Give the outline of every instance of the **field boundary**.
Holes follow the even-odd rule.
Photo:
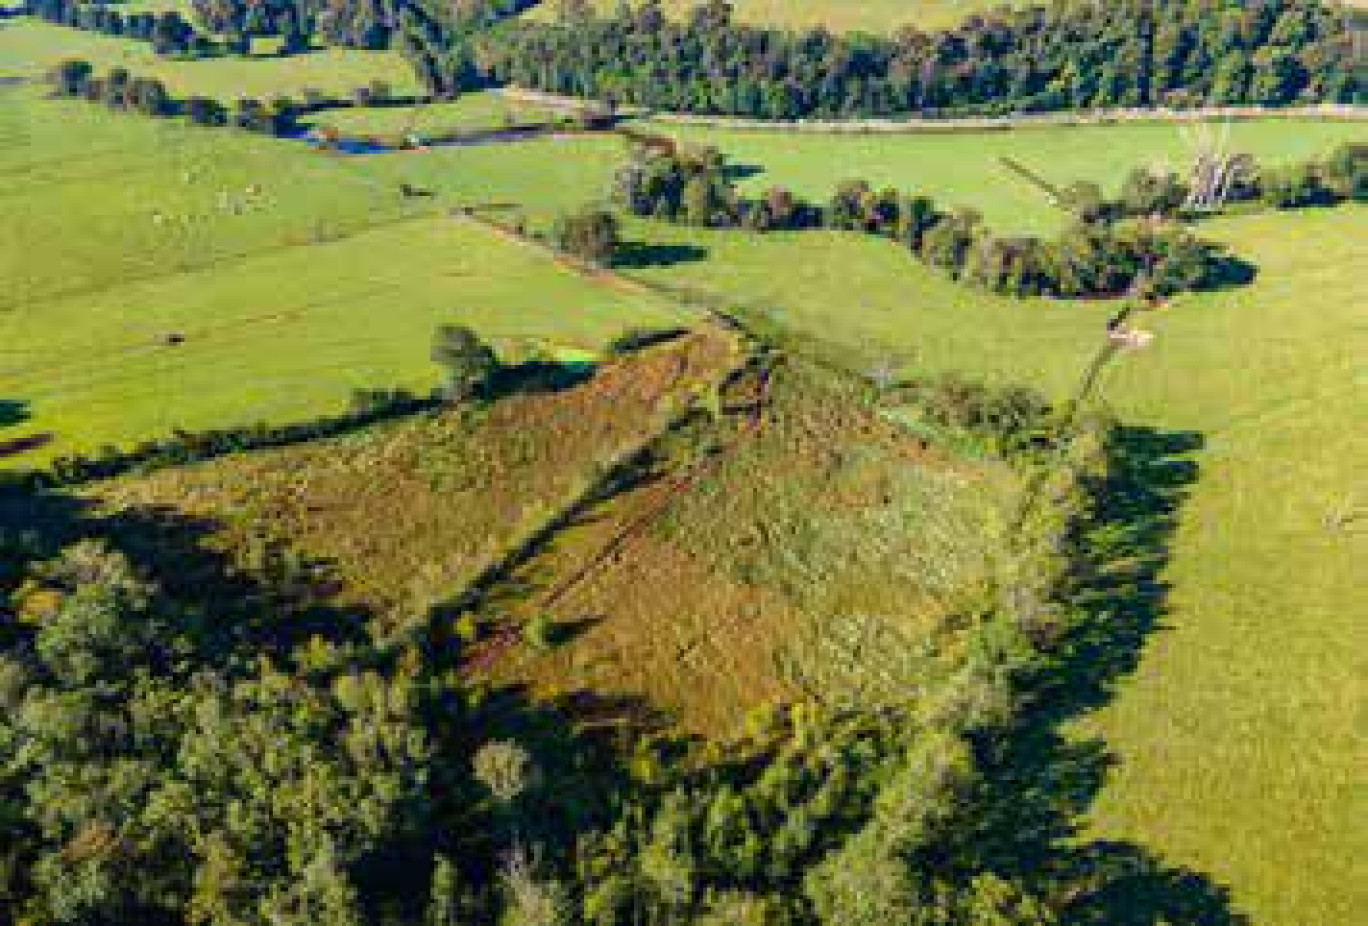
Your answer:
[[[620,117],[676,125],[754,131],[801,132],[820,134],[879,134],[1008,131],[1017,129],[1227,120],[1280,119],[1296,120],[1307,119],[1368,122],[1368,107],[1345,104],[1315,104],[1289,107],[1234,106],[1228,107],[1111,109],[1045,113],[1025,113],[996,117],[957,117],[937,118],[919,117],[841,120],[762,120],[721,115],[704,115],[656,110],[648,107],[624,106],[615,111]],[[571,111],[604,110],[608,104],[595,99],[543,92],[516,86],[506,86],[492,91],[515,101]]]

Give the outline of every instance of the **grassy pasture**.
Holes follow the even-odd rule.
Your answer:
[[[835,32],[863,31],[878,34],[888,34],[903,26],[931,29],[954,26],[970,14],[984,12],[1002,4],[993,0],[736,0],[732,4],[736,21],[750,24],[805,29],[821,26]],[[700,4],[700,0],[665,0],[664,7],[669,15],[684,18]],[[549,0],[535,7],[529,15],[548,20],[556,16],[555,0]],[[592,0],[594,8],[610,15],[617,7],[616,0]]]
[[[1361,654],[1368,649],[1361,609],[1362,564],[1368,557],[1368,535],[1361,530],[1368,449],[1360,423],[1368,413],[1364,311],[1368,296],[1360,269],[1368,258],[1368,209],[1347,207],[1214,220],[1202,229],[1261,268],[1253,285],[1225,292],[1186,296],[1140,321],[1158,335],[1150,349],[1122,358],[1104,378],[1101,399],[1128,422],[1199,436],[1204,445],[1190,457],[1198,469],[1163,576],[1172,591],[1136,674],[1121,683],[1116,700],[1078,730],[1104,736],[1120,762],[1096,806],[1093,836],[1133,839],[1231,886],[1235,906],[1261,923],[1348,923],[1368,920],[1361,859],[1365,858],[1362,705],[1368,697]],[[856,369],[955,370],[1001,382],[1026,382],[1065,396],[1100,342],[1111,305],[1008,301],[949,283],[886,242],[818,233],[762,236],[651,227],[655,240],[706,248],[706,259],[641,272],[657,280],[718,296],[763,313]],[[1334,519],[1357,512],[1358,521],[1336,529]]]
[[[594,350],[629,325],[676,318],[670,307],[635,294],[622,294],[554,266],[546,257],[443,215],[435,199],[404,200],[396,188],[410,161],[391,160],[375,171],[310,152],[303,145],[110,113],[81,104],[37,99],[28,89],[8,88],[0,112],[0,162],[6,218],[0,234],[0,394],[29,405],[26,432],[56,436],[43,450],[4,462],[27,466],[56,454],[165,434],[171,427],[205,428],[259,420],[289,420],[340,408],[352,386],[430,385],[436,372],[426,355],[433,328],[440,322],[465,321],[504,345],[530,337],[558,345]],[[165,344],[171,332],[184,336],[182,345]]]
[[[174,96],[202,95],[228,103],[246,97],[265,99],[283,95],[298,98],[306,88],[314,88],[331,95],[344,96],[355,88],[377,80],[388,82],[396,93],[404,94],[420,92],[411,68],[395,53],[332,48],[282,58],[262,56],[250,59],[227,57],[192,60],[167,59],[156,55],[148,43],[90,32],[25,18],[0,23],[0,69],[37,75],[65,58],[82,58],[91,62],[99,73],[120,65],[134,75],[160,78]]]
[[[326,111],[314,117],[316,123],[331,125],[346,133],[388,135],[412,131],[421,134],[431,134],[455,131],[473,131],[501,128],[509,124],[549,122],[557,115],[539,107],[520,103],[491,92],[471,92],[454,101],[443,101],[413,106],[373,107],[356,107]]]
[[[1018,160],[1054,184],[1090,179],[1113,193],[1133,166],[1157,165],[1185,171],[1193,156],[1178,127],[1167,123],[1072,127],[1037,127],[985,132],[906,133],[854,135],[714,129],[649,122],[647,128],[691,142],[716,146],[749,172],[741,187],[756,194],[776,184],[811,197],[827,198],[841,180],[866,178],[872,185],[929,194],[945,206],[968,206],[980,211],[991,226],[1009,231],[1050,233],[1061,225],[1062,217],[1041,191],[1000,164],[1002,156]],[[1368,139],[1368,123],[1269,119],[1232,124],[1229,137],[1231,148],[1249,152],[1265,163],[1295,162],[1321,155],[1342,141]]]
[[[678,318],[668,307],[636,295],[624,296],[554,266],[541,255],[439,215],[387,226],[334,243],[275,251],[200,272],[180,274],[13,310],[3,322],[6,354],[0,360],[0,382],[7,397],[28,403],[28,430],[56,437],[44,449],[6,462],[30,465],[50,456],[166,434],[174,427],[199,429],[258,421],[290,421],[342,409],[352,388],[435,385],[438,372],[427,356],[433,332],[439,323],[469,323],[505,349],[527,340],[594,351],[628,325],[667,322]],[[175,346],[164,343],[172,331],[185,339]]]
[[[0,234],[0,274],[6,280],[0,310],[11,310],[43,300],[170,273],[202,269],[232,258],[345,235],[412,215],[431,206],[404,202],[396,187],[344,170],[295,143],[286,143],[241,133],[193,128],[176,122],[113,114],[80,102],[39,99],[29,87],[3,93],[7,131],[0,139],[0,194],[7,216]]]

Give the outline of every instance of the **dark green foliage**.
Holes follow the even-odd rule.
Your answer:
[[[1211,103],[1279,105],[1304,101],[1354,102],[1363,91],[1354,68],[1351,36],[1344,14],[1330,6],[1281,0],[1251,4],[1238,0],[1121,0],[1103,5],[1064,2],[1018,10],[998,9],[936,34],[906,28],[893,37],[835,36],[823,30],[800,33],[735,24],[725,3],[702,4],[684,23],[668,22],[658,4],[647,1],[602,18],[580,12],[553,23],[514,21],[476,39],[476,60],[493,79],[548,91],[689,112],[739,115],[764,119],[841,118],[916,113],[939,115]]]
[[[919,417],[935,428],[966,433],[992,442],[998,454],[1011,457],[1044,444],[1054,424],[1053,410],[1039,393],[1023,387],[991,387],[953,375],[901,384],[890,396],[890,401],[910,405],[918,410]]]
[[[69,59],[56,66],[49,75],[49,81],[53,84],[55,91],[62,95],[74,97],[83,95],[93,73],[93,67],[88,61],[77,59]]]
[[[218,101],[198,96],[179,101],[170,95],[160,80],[133,76],[125,69],[117,67],[102,77],[93,75],[89,64],[83,61],[67,61],[50,71],[49,81],[60,95],[82,98],[111,107],[155,117],[185,114],[193,124],[207,127],[228,125],[264,134],[285,135],[293,131],[302,108],[288,98],[277,98],[268,105],[253,99],[238,100],[231,112]]]
[[[1266,205],[1286,209],[1333,203],[1333,193],[1323,183],[1316,165],[1300,164],[1283,168],[1266,170],[1260,175],[1259,184],[1261,198]]]
[[[558,220],[554,233],[555,246],[561,251],[598,266],[610,266],[621,243],[617,217],[607,210],[587,206],[579,212],[563,216]]]
[[[1180,209],[1187,197],[1188,189],[1174,173],[1158,173],[1142,168],[1136,168],[1129,173],[1123,186],[1118,206],[1129,215],[1173,215]]]
[[[444,325],[437,330],[432,351],[432,359],[445,368],[447,381],[446,393],[448,398],[459,401],[475,396],[488,388],[501,366],[493,350],[470,329],[464,326]]]
[[[1347,143],[1335,149],[1321,166],[1321,180],[1334,197],[1361,202],[1368,201],[1368,144],[1355,144]]]

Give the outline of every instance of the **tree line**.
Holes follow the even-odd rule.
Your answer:
[[[300,130],[302,117],[327,110],[348,107],[381,107],[413,104],[415,97],[398,96],[387,82],[378,79],[354,88],[347,97],[336,97],[315,89],[305,89],[300,98],[277,96],[265,101],[254,98],[242,98],[228,105],[215,99],[197,95],[180,98],[173,97],[160,79],[133,76],[123,67],[114,67],[103,74],[97,73],[91,63],[83,59],[66,59],[51,69],[46,79],[57,95],[106,105],[112,108],[160,117],[185,116],[195,125],[210,127],[229,126],[272,135],[292,135]],[[336,131],[324,129],[325,141],[336,141]]]
[[[1364,89],[1354,62],[1351,14],[1340,7],[1301,0],[1125,0],[1102,4],[1062,1],[1019,9],[1002,8],[972,16],[956,27],[933,33],[906,27],[892,36],[834,35],[821,28],[800,32],[736,24],[726,0],[708,0],[680,22],[667,18],[658,0],[648,0],[601,17],[586,3],[567,3],[560,22],[511,21],[473,39],[473,55],[481,71],[493,80],[553,92],[685,112],[776,119],[988,114],[1094,108],[1359,101]]]
[[[103,3],[92,3],[79,0],[27,0],[26,12],[52,23],[150,43],[158,55],[211,55],[219,48],[212,37],[199,31],[177,11],[124,13]]]
[[[1198,238],[1180,221],[1191,190],[1179,176],[1137,168],[1129,174],[1117,199],[1107,200],[1095,182],[1079,182],[1053,191],[1056,205],[1074,217],[1070,227],[1054,240],[994,233],[972,209],[943,210],[929,197],[876,188],[859,179],[840,184],[826,203],[812,204],[779,187],[757,198],[744,197],[733,183],[723,155],[717,149],[682,146],[668,138],[630,133],[630,157],[614,176],[610,198],[634,215],[704,227],[734,227],[758,232],[817,228],[868,233],[894,239],[927,264],[943,269],[955,278],[1012,296],[1095,297],[1128,293],[1155,299],[1232,282],[1247,272],[1218,245]],[[1281,208],[1368,199],[1368,146],[1345,144],[1324,161],[1265,171],[1245,169],[1222,191],[1229,201],[1260,200]]]
[[[1050,429],[1052,410],[1038,399],[932,381],[915,385],[929,416],[944,426],[997,432],[1027,460],[1062,455],[1068,463],[1048,469],[1049,504],[1016,537],[1024,578],[963,621],[974,637],[943,682],[913,705],[869,710],[804,702],[767,714],[742,741],[702,750],[670,739],[640,739],[611,750],[532,705],[497,695],[458,672],[461,649],[477,639],[489,614],[401,637],[320,602],[311,565],[266,539],[253,540],[251,581],[187,547],[167,520],[116,519],[54,527],[61,496],[9,498],[48,510],[40,530],[0,531],[0,898],[22,922],[126,924],[499,924],[503,926],[632,926],[642,923],[791,926],[1011,923],[1016,926],[1083,920],[1110,882],[1101,867],[1062,864],[1067,849],[1046,840],[1029,866],[1008,859],[987,832],[1001,810],[990,764],[1031,702],[1030,689],[1068,654],[1063,642],[1091,613],[1066,604],[1086,566],[1072,555],[1101,548],[1083,537],[1119,535],[1097,500],[1117,453],[1111,424],[1088,421],[1068,436]],[[496,361],[475,340],[443,331],[434,351],[463,395]]]
[[[304,110],[286,97],[266,102],[251,98],[238,99],[231,108],[214,99],[195,95],[182,99],[173,97],[159,79],[133,76],[123,67],[114,67],[102,75],[96,73],[90,63],[78,58],[59,63],[48,75],[49,83],[58,95],[106,105],[110,107],[157,117],[185,116],[195,125],[207,127],[230,126],[264,134],[285,135],[295,130],[297,117]]]

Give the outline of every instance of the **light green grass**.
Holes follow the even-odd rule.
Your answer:
[[[1232,887],[1234,906],[1262,924],[1367,923],[1368,792],[1363,783],[1368,628],[1363,609],[1363,563],[1368,561],[1368,538],[1361,519],[1347,531],[1328,528],[1327,516],[1368,507],[1368,368],[1368,289],[1359,270],[1368,260],[1368,209],[1343,207],[1219,220],[1202,228],[1260,267],[1259,279],[1244,289],[1185,297],[1140,321],[1158,335],[1150,349],[1124,357],[1103,382],[1102,400],[1125,420],[1169,431],[1196,431],[1207,443],[1194,457],[1201,473],[1185,506],[1164,580],[1173,586],[1162,628],[1149,639],[1141,668],[1086,731],[1102,733],[1120,759],[1113,781],[1096,806],[1093,835],[1134,840]],[[651,228],[656,238],[707,247],[707,260],[649,272],[659,280],[701,289],[759,309],[806,335],[858,370],[888,362],[912,371],[954,370],[1000,382],[1023,381],[1064,396],[1101,340],[1112,305],[1009,301],[941,280],[887,242],[818,233],[763,236]]]
[[[324,111],[310,118],[319,125],[330,125],[346,133],[387,135],[410,132],[427,135],[449,132],[466,132],[503,128],[510,124],[522,124],[552,121],[557,115],[543,108],[517,102],[492,92],[467,93],[455,101],[444,101],[412,106],[350,108]]]
[[[1041,191],[1006,168],[999,159],[1005,156],[1019,161],[1049,181],[1058,184],[1091,179],[1114,193],[1131,167],[1154,165],[1184,172],[1194,156],[1177,126],[1165,124],[1030,128],[989,132],[875,135],[840,135],[697,128],[657,123],[647,127],[676,137],[721,148],[734,163],[761,169],[741,185],[753,194],[779,184],[811,197],[827,198],[840,181],[859,178],[875,185],[931,195],[945,206],[967,205],[982,212],[989,224],[1007,231],[1049,232],[1059,227],[1064,218]],[[1344,140],[1368,140],[1368,123],[1270,119],[1232,124],[1229,139],[1231,149],[1245,151],[1270,164],[1315,158]]]
[[[1201,470],[1174,544],[1168,628],[1153,636],[1139,671],[1095,725],[1121,758],[1112,783],[1097,806],[1095,832],[1138,839],[1231,884],[1236,904],[1260,923],[1368,923],[1368,794],[1363,773],[1368,752],[1368,641],[1364,564],[1368,562],[1368,444],[1362,422],[1368,421],[1368,289],[1360,270],[1368,260],[1368,210],[1347,208],[1332,212],[1259,216],[1208,228],[1260,265],[1261,278],[1249,289],[1189,299],[1156,321],[1159,349],[1126,365],[1108,388],[1108,397],[1133,419],[1204,433],[1208,445],[1196,458]],[[1346,529],[1332,529],[1326,519],[1356,507],[1361,519]]]
[[[19,19],[0,24],[0,72],[39,74],[65,58],[85,58],[101,73],[119,65],[134,75],[161,79],[174,96],[202,95],[228,103],[244,98],[300,97],[308,87],[342,97],[352,90],[378,80],[389,83],[397,94],[417,93],[420,89],[410,67],[395,53],[331,48],[283,58],[250,58],[227,57],[180,61],[157,56],[148,43],[90,32],[30,19]]]
[[[505,347],[517,338],[535,338],[563,348],[596,349],[627,326],[676,320],[660,305],[636,295],[624,295],[558,268],[538,252],[500,239],[446,215],[437,199],[404,200],[395,187],[413,161],[382,159],[375,168],[314,153],[301,144],[109,112],[78,102],[41,100],[28,90],[0,88],[0,171],[5,218],[0,230],[0,397],[29,404],[30,421],[5,436],[51,432],[58,438],[45,451],[5,462],[26,466],[60,453],[164,435],[173,427],[202,428],[302,418],[342,408],[352,387],[429,386],[437,372],[427,357],[432,331],[441,322],[470,323]],[[218,205],[222,192],[241,207],[239,214]],[[186,337],[179,347],[163,343],[171,332]],[[469,177],[464,189],[479,190],[478,179]]]
[[[22,309],[1,322],[6,350],[0,361],[0,395],[29,403],[29,431],[56,434],[45,456],[168,434],[174,428],[199,429],[254,422],[298,420],[344,408],[351,389],[396,386],[425,389],[436,384],[438,372],[428,353],[435,327],[443,323],[467,323],[505,348],[521,338],[586,349],[598,348],[629,325],[678,323],[679,316],[640,297],[623,297],[557,267],[532,250],[494,238],[471,225],[441,215],[388,226],[337,243],[277,251],[195,273],[182,274]],[[179,346],[163,343],[171,331],[185,337]]]
[[[590,202],[606,202],[611,177],[626,154],[623,142],[615,136],[601,135],[548,136],[523,142],[465,147],[436,147],[426,151],[403,151],[343,160],[343,165],[372,178],[403,180],[440,194],[451,202],[464,205],[494,203],[518,206],[512,213],[527,215],[535,227],[545,227],[554,216]]]
[[[0,311],[13,310],[40,300],[162,274],[203,267],[244,254],[305,244],[319,237],[347,234],[431,207],[406,201],[388,179],[371,177],[292,142],[283,142],[228,130],[194,128],[179,122],[105,111],[82,101],[41,100],[30,89],[0,91],[0,176],[4,221],[0,225]]]
[[[836,32],[862,31],[887,35],[904,26],[932,29],[956,25],[970,14],[983,12],[1001,4],[992,0],[733,0],[734,19],[739,22],[799,29],[821,26]],[[700,4],[702,0],[665,0],[664,7],[669,15],[682,18]],[[533,8],[532,15],[542,19],[555,18],[557,6],[553,0]],[[617,0],[591,0],[597,10],[610,14],[618,7]]]

